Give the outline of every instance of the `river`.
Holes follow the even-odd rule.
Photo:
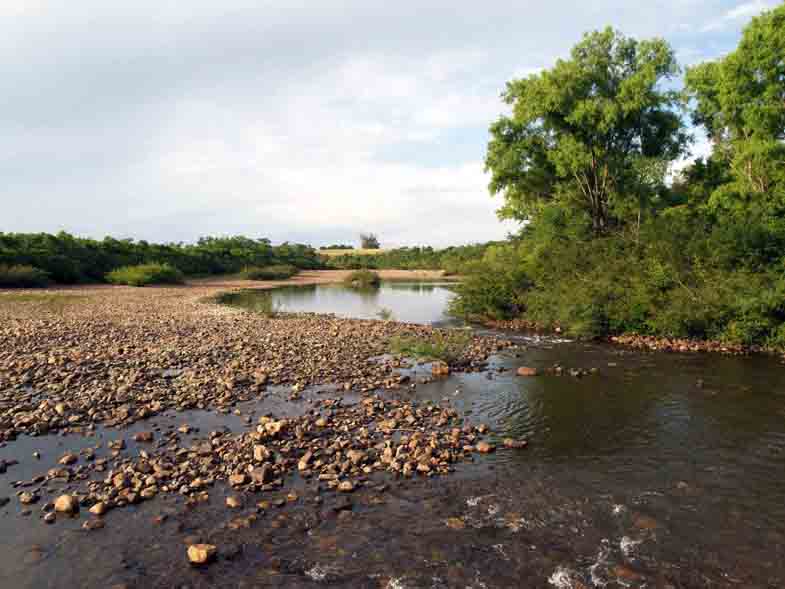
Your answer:
[[[207,570],[192,569],[170,546],[181,546],[185,535],[203,534],[227,524],[220,490],[208,504],[192,510],[166,498],[114,513],[105,529],[87,533],[74,524],[49,528],[38,519],[19,517],[15,503],[0,509],[0,587],[170,587],[477,587],[785,587],[785,368],[778,358],[639,352],[606,345],[535,335],[509,334],[520,346],[493,358],[486,372],[458,375],[392,393],[406,399],[448,400],[472,421],[489,423],[498,441],[506,437],[528,439],[527,449],[498,451],[459,468],[453,477],[385,481],[385,492],[358,495],[351,511],[297,502],[280,507],[261,527],[231,532],[233,550]],[[454,325],[444,311],[451,293],[448,285],[392,283],[370,294],[336,286],[297,287],[273,291],[277,308],[293,312],[328,312],[371,319],[386,308],[396,320]],[[96,439],[47,437],[21,438],[8,447],[25,459],[11,472],[20,480],[54,465],[64,446],[93,445]],[[166,430],[186,420],[206,431],[222,426],[240,432],[245,426],[236,416],[196,411],[155,417],[154,426]],[[258,410],[283,414],[299,410],[281,394],[255,403]],[[542,375],[525,379],[514,375],[519,366],[536,367]],[[13,495],[9,474],[0,476],[0,496]],[[34,450],[42,451],[42,462],[31,465],[28,459]],[[110,438],[118,432],[97,428],[96,438]],[[245,294],[232,301],[247,306],[255,295]],[[429,374],[426,365],[413,369],[414,378]],[[161,512],[170,516],[164,523],[152,523]],[[305,481],[293,480],[293,488],[304,488]]]

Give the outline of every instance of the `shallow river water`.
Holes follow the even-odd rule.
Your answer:
[[[565,587],[785,587],[785,368],[778,358],[635,352],[610,346],[510,334],[521,346],[492,359],[488,372],[457,375],[389,395],[450,403],[473,422],[487,422],[498,437],[528,438],[528,449],[502,450],[458,467],[453,477],[409,480],[378,479],[388,487],[354,494],[351,511],[329,496],[321,506],[308,502],[308,482],[294,479],[287,488],[299,489],[303,500],[270,510],[252,529],[225,531],[228,516],[217,487],[209,504],[190,510],[177,498],[160,498],[135,508],[112,511],[104,529],[85,533],[77,522],[47,526],[35,515],[23,517],[15,500],[0,509],[0,588],[10,587],[269,587]],[[370,316],[385,306],[400,320],[441,323],[449,291],[440,285],[425,287],[386,286],[372,302],[337,286],[275,292],[286,310],[332,312]],[[21,438],[0,449],[0,458],[21,460],[0,478],[0,497],[15,495],[10,481],[29,478],[53,466],[63,450],[131,434],[98,428],[93,438],[64,437]],[[201,428],[196,437],[223,426],[240,433],[246,427],[241,418],[207,411],[156,416],[152,426],[164,430],[186,422]],[[271,411],[279,415],[303,412],[316,394],[307,390],[302,401],[288,401],[286,391],[272,391],[260,400],[237,406],[245,414]],[[207,569],[192,569],[184,558],[184,538],[190,534],[219,540],[223,557]],[[519,365],[545,369],[560,364],[565,374],[522,378],[514,375]],[[572,367],[599,371],[579,378],[567,375]],[[161,525],[152,521],[161,512],[170,515]],[[414,376],[428,374],[428,366],[420,366]],[[31,458],[35,449],[43,454],[40,461]],[[150,421],[135,429],[151,429]]]

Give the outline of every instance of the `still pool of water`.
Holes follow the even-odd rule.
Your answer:
[[[227,303],[254,310],[259,299],[272,296],[273,305],[278,311],[291,312],[332,313],[342,317],[369,319],[377,319],[389,310],[389,318],[404,322],[440,325],[457,324],[457,320],[447,315],[447,306],[453,295],[452,286],[449,282],[382,282],[379,288],[361,289],[332,284],[297,286],[278,288],[271,291],[258,291],[248,290],[226,296]]]

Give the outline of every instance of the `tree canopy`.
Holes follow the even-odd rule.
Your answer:
[[[595,234],[603,234],[631,208],[637,209],[655,195],[664,182],[666,167],[661,162],[669,162],[683,153],[688,140],[679,111],[681,102],[678,92],[663,87],[663,83],[679,72],[672,48],[662,39],[637,41],[609,28],[588,34],[572,50],[570,59],[557,61],[554,68],[508,83],[503,99],[512,107],[512,116],[503,116],[492,125],[485,167],[492,175],[490,189],[492,193],[503,193],[505,202],[499,213],[502,218],[532,220],[548,204],[565,205],[587,213]]]
[[[745,29],[737,49],[720,60],[707,62],[688,69],[685,80],[688,96],[694,100],[693,122],[704,127],[714,146],[713,157],[727,165],[730,180],[714,190],[710,198],[711,206],[725,210],[780,215],[785,213],[785,4],[754,19]]]

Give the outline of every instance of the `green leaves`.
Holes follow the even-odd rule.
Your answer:
[[[687,139],[679,113],[680,99],[675,92],[662,89],[660,83],[679,71],[672,50],[662,39],[639,42],[609,29],[588,34],[573,48],[570,60],[559,60],[552,69],[509,83],[503,99],[514,107],[512,117],[502,117],[492,125],[486,160],[486,169],[491,172],[490,191],[504,194],[505,203],[499,212],[501,217],[535,221],[543,204],[557,201],[567,203],[579,214],[589,215],[596,234],[604,233],[613,225],[622,224],[626,219],[613,216],[613,201],[626,200],[639,203],[638,191],[651,181],[641,182],[637,171],[643,167],[636,162],[642,159],[673,159],[683,153]]]
[[[750,207],[777,215],[785,213],[785,101],[785,4],[752,20],[743,33],[742,39],[736,51],[717,61],[701,64],[689,69],[686,76],[686,95],[695,102],[693,123],[704,126],[715,143],[715,152],[726,161],[731,173],[728,184],[718,188],[711,197],[711,204],[715,209],[738,210]]]

